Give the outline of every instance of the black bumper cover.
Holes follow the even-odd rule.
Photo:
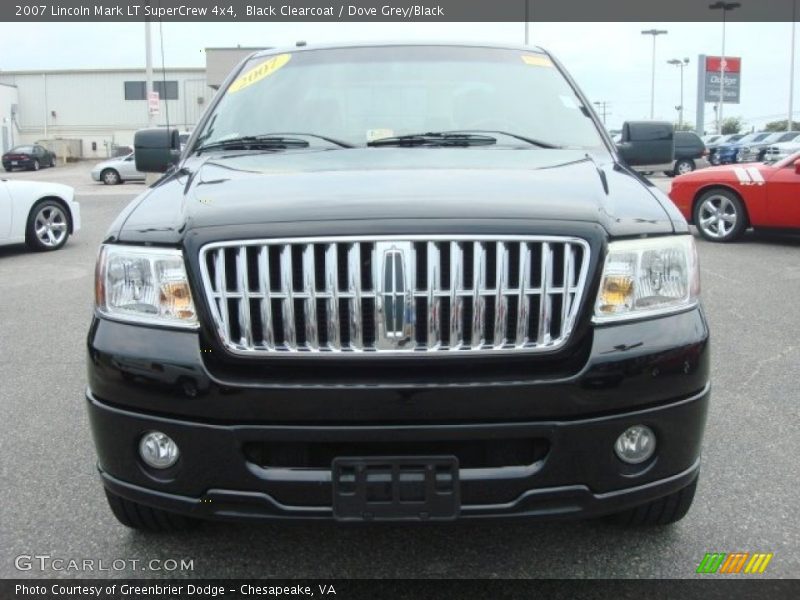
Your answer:
[[[708,369],[708,331],[701,310],[695,310],[651,321],[595,328],[585,364],[572,375],[453,383],[445,378],[441,384],[389,381],[357,384],[325,383],[310,372],[307,385],[281,382],[279,369],[261,382],[224,380],[207,368],[196,333],[164,331],[95,320],[89,338],[89,372],[88,407],[102,481],[111,492],[143,504],[201,518],[237,520],[272,519],[332,519],[331,468],[263,467],[244,451],[248,443],[371,443],[443,442],[482,439],[536,439],[547,449],[529,465],[460,468],[461,517],[588,517],[617,512],[662,497],[687,486],[698,476],[702,438],[709,398]],[[613,442],[629,425],[644,424],[654,430],[658,441],[655,456],[640,466],[625,465],[614,455]],[[178,442],[182,456],[174,467],[158,473],[142,464],[136,449],[143,432],[161,430]]]

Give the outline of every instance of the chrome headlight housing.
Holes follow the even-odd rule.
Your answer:
[[[198,324],[195,308],[188,281],[182,251],[174,249],[120,245],[102,245],[96,266],[95,289],[95,304],[97,312],[112,319],[157,325],[188,328],[196,328]]]
[[[595,306],[593,321],[599,323],[650,317],[687,309],[697,304],[700,290],[698,263],[694,239],[691,235],[680,235],[654,238],[610,242]]]

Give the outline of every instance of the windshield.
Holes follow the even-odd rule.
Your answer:
[[[386,137],[442,131],[501,131],[558,146],[574,148],[604,148],[603,140],[576,93],[546,55],[531,51],[462,47],[399,46],[314,50],[253,58],[243,67],[211,114],[195,145],[206,145],[229,139],[271,134],[316,134],[359,147]],[[499,137],[498,142],[520,144],[519,140]]]
[[[11,153],[27,153],[29,154],[34,152],[33,146],[18,146],[13,148],[8,152]]]

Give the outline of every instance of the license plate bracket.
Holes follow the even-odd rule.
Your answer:
[[[426,456],[422,457],[337,457],[332,462],[333,516],[341,521],[439,521],[454,520],[460,512],[460,493],[458,459],[454,456]]]

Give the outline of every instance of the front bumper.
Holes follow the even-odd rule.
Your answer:
[[[527,436],[549,440],[551,446],[546,456],[530,466],[471,469],[460,469],[461,518],[500,517],[584,518],[617,512],[662,497],[687,486],[698,476],[700,447],[709,396],[707,388],[692,397],[662,407],[611,416],[576,421],[416,427],[323,427],[223,426],[143,416],[114,409],[89,398],[89,413],[100,457],[99,469],[105,488],[118,495],[143,504],[199,518],[225,520],[289,519],[332,519],[331,470],[263,468],[245,460],[241,449],[248,440],[259,439],[372,440],[379,439],[385,442],[426,439],[449,440],[487,436]],[[182,447],[182,458],[167,474],[152,473],[135,459],[134,452],[141,433],[155,429],[167,433]],[[647,424],[661,440],[654,459],[635,467],[621,463],[613,454],[612,445],[621,431],[634,424]]]
[[[254,458],[248,450],[253,444],[343,446],[356,449],[344,455],[360,456],[358,449],[379,443],[394,449],[437,444],[448,455],[448,445],[496,440],[533,440],[537,451],[528,463],[467,465],[460,467],[461,517],[587,517],[620,511],[669,494],[691,483],[697,474],[708,401],[708,330],[700,308],[667,317],[594,329],[583,366],[570,375],[497,376],[490,382],[469,374],[461,382],[452,377],[421,381],[423,374],[389,375],[379,382],[359,381],[354,372],[349,383],[323,381],[320,373],[309,372],[303,381],[290,381],[282,369],[261,369],[259,381],[215,373],[203,356],[197,333],[158,330],[95,319],[89,339],[89,373],[88,408],[103,484],[112,492],[140,503],[202,518],[245,520],[253,519],[332,518],[331,466],[271,464]],[[624,465],[613,453],[613,443],[623,430],[634,424],[648,425],[659,440],[655,456],[639,466]],[[161,430],[178,442],[182,456],[176,465],[161,473],[149,469],[137,458],[137,445],[143,432]]]

